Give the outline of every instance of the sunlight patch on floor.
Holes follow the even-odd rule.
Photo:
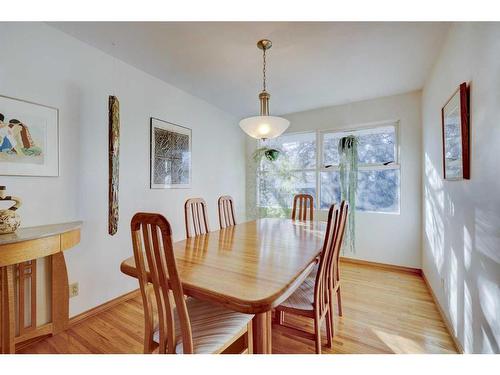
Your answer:
[[[416,342],[410,339],[403,337],[399,335],[390,333],[375,329],[373,329],[374,334],[388,347],[396,354],[423,353],[427,352],[423,346]]]

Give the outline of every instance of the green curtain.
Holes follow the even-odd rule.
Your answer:
[[[346,250],[352,253],[355,253],[355,218],[356,196],[358,176],[358,158],[357,147],[358,141],[356,137],[351,135],[341,138],[338,145],[339,161],[339,176],[340,184],[341,200],[346,200],[349,204],[349,210],[347,226],[345,231],[342,251],[344,254]]]

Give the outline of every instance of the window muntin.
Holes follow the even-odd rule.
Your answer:
[[[383,125],[349,131],[327,131],[303,133],[290,133],[269,141],[267,146],[280,148],[285,156],[279,158],[277,162],[271,163],[263,160],[258,172],[257,206],[262,207],[291,207],[293,194],[304,193],[314,195],[316,208],[326,210],[331,204],[340,202],[338,142],[341,137],[355,134],[358,138],[358,155],[359,161],[357,203],[357,211],[388,213],[399,213],[400,201],[400,174],[397,123],[387,123]],[[289,164],[288,172],[283,173],[281,169],[285,163]],[[320,161],[317,167],[316,159]]]
[[[308,132],[306,133],[294,133],[286,134],[274,139],[261,143],[258,147],[263,147],[278,148],[281,152],[280,156],[275,162],[270,162],[263,158],[260,164],[258,174],[258,190],[257,203],[258,207],[275,208],[290,208],[292,205],[293,195],[301,193],[317,196],[316,171],[317,161],[316,132]]]
[[[264,172],[260,177],[258,189],[259,193],[259,207],[286,208],[291,208],[294,194],[309,194],[314,197],[317,196],[316,191],[316,171],[296,171],[278,175]]]
[[[338,131],[324,132],[322,141],[323,159],[323,166],[339,166],[338,143],[341,138],[352,134],[358,138],[358,162],[360,166],[367,165],[374,165],[379,164],[386,165],[397,162],[397,135],[396,126],[386,126],[350,131]]]
[[[356,209],[360,211],[375,212],[394,213],[399,211],[400,197],[399,190],[400,176],[399,169],[387,169],[375,170],[366,169],[358,171],[358,188],[356,196]],[[340,202],[341,196],[338,171],[330,171],[326,172],[322,171],[320,174],[320,184],[321,188],[320,201],[320,209],[324,210],[328,209],[331,204]]]
[[[275,171],[282,170],[284,166],[289,170],[299,170],[310,169],[314,170],[316,167],[316,133],[296,133],[286,134],[276,138],[266,141],[265,146],[272,148],[277,148],[283,153],[274,163],[269,163],[263,160],[260,167],[262,171]],[[260,144],[261,148],[264,144]]]

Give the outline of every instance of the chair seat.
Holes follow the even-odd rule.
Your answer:
[[[315,264],[311,270],[311,271],[305,280],[297,290],[285,301],[277,308],[280,310],[289,310],[291,309],[296,310],[313,311],[314,295],[314,288],[316,279],[316,275],[320,264]]]
[[[317,273],[319,265],[317,263],[312,269],[307,278],[313,280],[313,283],[316,278]],[[336,281],[335,283],[334,281],[334,286],[333,288],[335,292],[337,290],[340,283],[340,281]]]
[[[195,354],[203,354],[218,353],[222,351],[247,328],[247,324],[252,320],[253,315],[245,314],[229,310],[219,305],[193,298],[187,298],[186,303],[192,328],[193,348]],[[177,313],[175,310],[176,343],[177,342],[175,353],[183,354],[182,338]],[[153,335],[153,340],[158,343],[159,341],[159,330],[156,330]]]
[[[309,278],[314,280],[316,279],[317,271],[318,273],[319,264],[315,264],[308,276],[307,278]]]
[[[313,311],[314,295],[315,281],[315,277],[307,277],[297,290],[286,300],[279,306],[278,305],[278,310],[284,310]]]

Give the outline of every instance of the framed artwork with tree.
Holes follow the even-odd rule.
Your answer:
[[[191,129],[152,117],[150,121],[150,189],[179,188],[191,188]]]

